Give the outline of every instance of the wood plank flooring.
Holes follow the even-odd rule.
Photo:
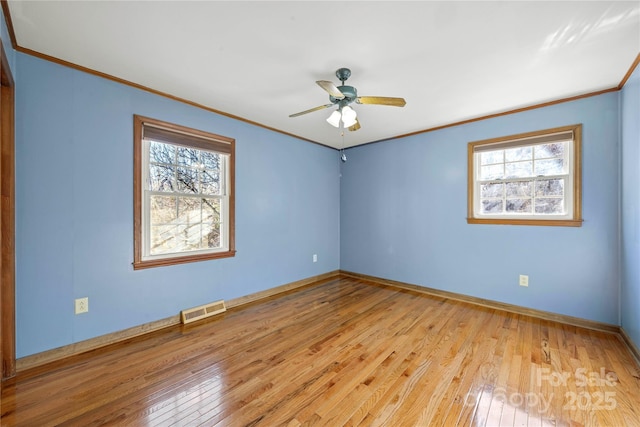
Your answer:
[[[314,426],[640,426],[640,372],[632,357],[617,335],[589,330],[341,276],[297,291],[229,311],[203,323],[174,327],[24,372],[3,385],[0,423],[4,426]]]

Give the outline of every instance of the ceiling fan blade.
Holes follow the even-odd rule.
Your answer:
[[[356,98],[357,104],[371,104],[391,106],[403,107],[407,104],[404,98],[388,97],[363,96]]]
[[[307,110],[293,114],[289,115],[289,117],[296,117],[309,113],[317,111],[328,108],[334,106],[334,104],[327,104],[320,106]]]
[[[341,99],[345,98],[345,95],[330,81],[328,81],[321,80],[315,82],[326,91],[330,95],[337,99]]]
[[[348,128],[349,131],[356,131],[361,128],[361,126],[358,120],[356,118],[356,123]]]

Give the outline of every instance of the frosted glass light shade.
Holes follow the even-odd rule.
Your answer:
[[[336,110],[327,118],[327,122],[333,126],[335,127],[339,127],[340,123],[341,113],[337,110]]]
[[[342,119],[343,125],[345,128],[354,125],[356,122],[357,115],[355,111],[350,107],[349,106],[345,106],[342,110]]]

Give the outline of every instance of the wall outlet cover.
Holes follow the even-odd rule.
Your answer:
[[[75,314],[79,314],[88,312],[89,311],[88,302],[88,297],[83,297],[85,298],[79,298],[75,300]]]

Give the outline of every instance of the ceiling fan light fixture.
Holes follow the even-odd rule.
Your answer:
[[[345,119],[343,116],[343,126],[344,128],[348,128],[352,126],[357,122],[355,118],[353,118]]]
[[[357,115],[355,111],[351,107],[347,106],[346,106],[342,108],[342,119],[343,125],[346,129],[347,128],[354,125],[356,122]]]
[[[337,110],[336,110],[327,118],[327,122],[333,126],[337,128],[340,126],[341,113]]]

